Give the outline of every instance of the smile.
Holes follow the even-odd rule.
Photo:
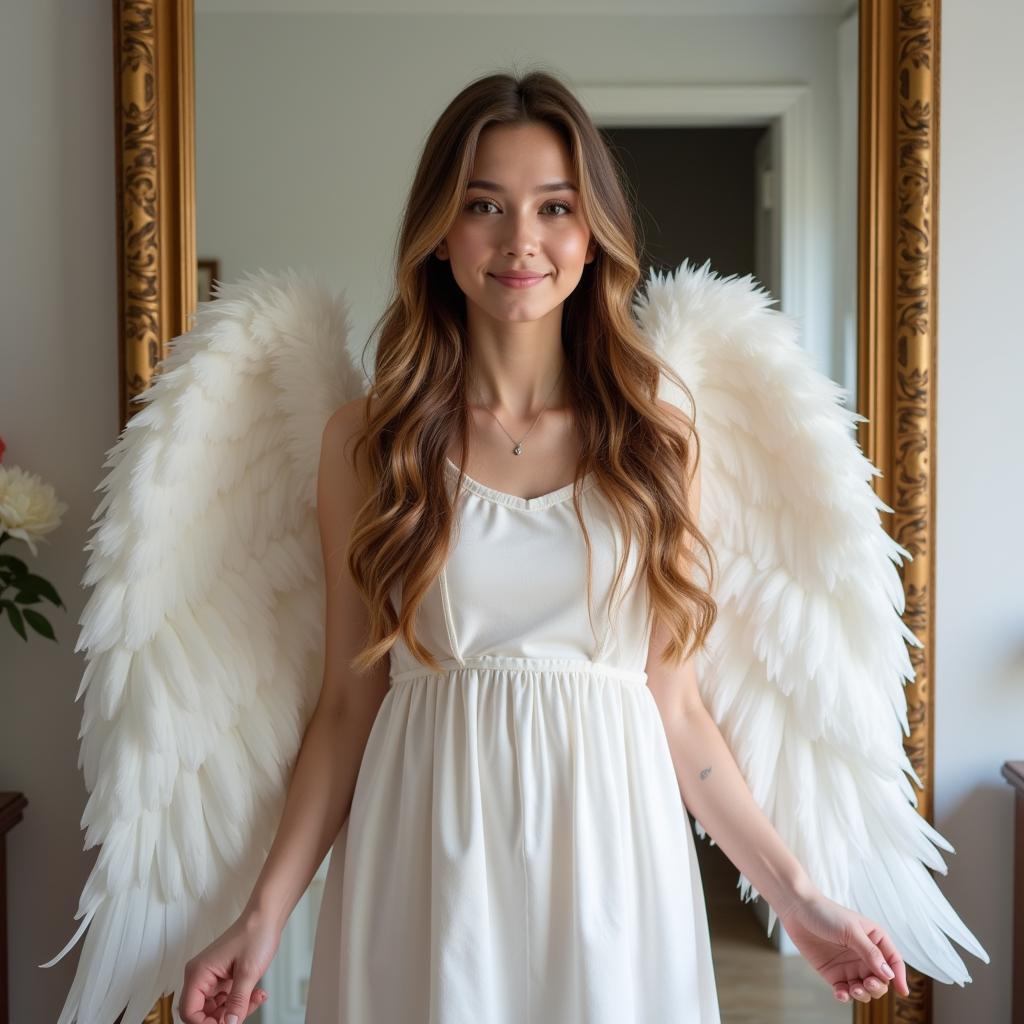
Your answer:
[[[532,286],[545,279],[548,275],[541,275],[526,277],[505,277],[491,274],[490,276],[503,285],[512,288],[527,288]]]

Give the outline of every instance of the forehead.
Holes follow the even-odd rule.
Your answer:
[[[549,125],[530,123],[526,124],[490,126],[482,132],[476,150],[469,180],[482,179],[512,189],[531,190],[542,184],[565,180],[574,184],[575,177],[568,148],[561,136]]]

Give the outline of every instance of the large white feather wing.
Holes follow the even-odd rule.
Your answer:
[[[713,590],[720,613],[698,665],[701,696],[729,744],[757,802],[824,894],[885,926],[906,963],[937,980],[962,985],[971,978],[947,935],[987,963],[990,958],[942,894],[927,868],[948,873],[936,846],[953,853],[953,847],[916,811],[917,799],[908,777],[921,784],[903,748],[903,734],[909,734],[904,686],[914,675],[906,644],[921,645],[903,622],[904,595],[896,565],[911,554],[885,533],[878,510],[892,511],[875,494],[869,480],[879,472],[861,452],[852,430],[863,417],[842,406],[842,389],[816,367],[798,340],[796,321],[768,305],[774,300],[750,278],[724,278],[684,263],[673,275],[654,272],[633,307],[651,346],[679,375],[693,395],[702,455],[702,523],[720,571]],[[693,413],[683,394],[665,379],[661,395]],[[741,897],[753,900],[758,891],[740,874]],[[769,912],[769,936],[777,917]]]
[[[320,437],[333,410],[364,392],[363,378],[346,348],[348,325],[343,301],[331,295],[313,275],[288,270],[276,275],[261,270],[220,288],[216,300],[199,304],[192,329],[175,339],[159,373],[103,465],[113,467],[97,488],[105,488],[83,584],[94,588],[84,608],[76,650],[85,649],[87,663],[76,699],[85,694],[79,763],[90,795],[82,818],[86,849],[102,844],[74,916],[82,921],[71,941],[45,968],[61,960],[88,928],[77,971],[58,1024],[109,1024],[125,1007],[124,1024],[140,1024],[159,997],[180,987],[186,961],[230,925],[247,901],[277,829],[293,765],[322,679],[324,581],[315,506]]]

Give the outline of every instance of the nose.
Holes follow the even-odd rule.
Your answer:
[[[526,213],[511,213],[506,221],[507,232],[503,247],[506,256],[515,256],[523,254],[532,254],[536,252],[537,242],[531,215]]]

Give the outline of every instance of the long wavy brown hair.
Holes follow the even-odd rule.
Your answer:
[[[447,263],[433,254],[462,209],[480,135],[490,126],[541,122],[555,129],[568,146],[577,179],[579,206],[599,250],[563,307],[562,331],[572,407],[581,443],[577,461],[573,504],[584,535],[588,559],[587,596],[590,607],[592,545],[580,504],[579,480],[590,471],[615,514],[626,545],[612,584],[620,586],[633,540],[640,544],[636,580],[647,579],[650,612],[665,624],[671,637],[661,656],[675,662],[702,646],[718,612],[710,593],[715,559],[690,510],[687,494],[700,451],[692,413],[669,414],[656,402],[660,374],[669,376],[694,405],[686,385],[647,343],[631,309],[641,273],[637,247],[638,225],[627,179],[587,112],[566,85],[543,69],[521,74],[493,73],[470,82],[448,105],[429,134],[415,174],[396,245],[394,291],[374,330],[380,332],[362,432],[356,437],[356,452],[364,445],[375,486],[352,526],[347,557],[349,569],[369,608],[369,640],[350,664],[358,672],[378,662],[401,636],[413,656],[437,672],[440,662],[415,637],[416,611],[448,557],[455,511],[443,479],[446,455],[457,430],[467,451],[469,416],[464,396],[469,352],[464,297]],[[402,585],[401,609],[394,609],[389,593],[398,580]]]

